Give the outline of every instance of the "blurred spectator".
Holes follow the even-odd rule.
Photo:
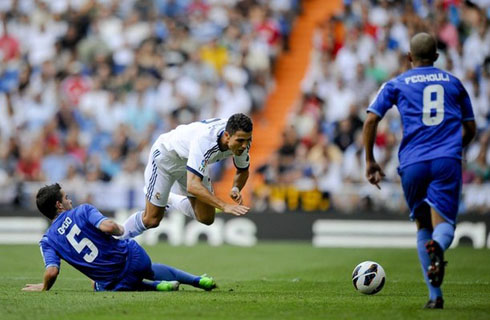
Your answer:
[[[366,1],[356,0],[344,2],[344,13],[318,23],[313,36],[314,49],[311,55],[310,66],[302,83],[302,97],[293,112],[288,118],[291,127],[286,129],[286,137],[296,137],[276,151],[275,162],[270,162],[258,172],[264,176],[264,183],[257,187],[255,196],[262,201],[260,209],[266,209],[268,205],[264,195],[272,195],[278,186],[289,191],[282,193],[282,197],[268,198],[275,208],[294,210],[290,205],[308,185],[311,191],[320,190],[332,205],[327,207],[349,212],[364,208],[372,210],[385,209],[404,212],[406,208],[400,186],[396,182],[400,179],[397,172],[398,162],[397,153],[401,135],[401,122],[398,113],[389,111],[379,126],[374,150],[386,174],[381,192],[366,183],[364,176],[364,158],[361,133],[362,123],[368,105],[384,81],[410,68],[406,54],[409,49],[409,39],[417,32],[424,31],[434,33],[439,39],[438,49],[440,54],[437,66],[453,73],[461,79],[471,99],[480,135],[466,150],[463,180],[467,185],[463,188],[463,199],[465,210],[470,211],[489,212],[490,206],[490,152],[489,148],[490,124],[490,18],[488,9],[475,2],[463,1]],[[274,167],[285,166],[294,172],[301,185],[291,182],[288,186],[275,172],[279,171],[282,178],[288,176]],[[294,167],[305,163],[305,154],[310,161],[306,162],[312,170],[295,171]],[[316,208],[321,208],[321,197]]]
[[[0,106],[0,131],[0,187],[21,186],[12,192],[28,192],[33,189],[27,181],[50,183],[57,181],[67,182],[65,188],[82,201],[102,199],[107,201],[102,207],[112,209],[119,204],[134,205],[145,199],[141,196],[143,172],[151,144],[158,135],[180,124],[211,117],[226,117],[237,112],[250,113],[262,109],[271,86],[273,65],[282,48],[287,48],[288,36],[299,8],[297,0],[254,1],[240,0],[219,1],[213,0],[154,0],[134,1],[80,0],[74,1],[21,0],[17,1],[0,1]],[[218,177],[226,166],[222,164],[213,174]],[[120,200],[104,197],[105,193],[117,194]]]

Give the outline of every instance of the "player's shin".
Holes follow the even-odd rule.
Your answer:
[[[426,242],[432,239],[432,234],[431,230],[424,228],[417,230],[417,248],[419,260],[422,268],[422,272],[426,283],[429,290],[429,296],[430,300],[434,300],[438,297],[442,297],[442,292],[440,288],[437,288],[431,285],[427,273],[427,271],[431,263],[431,261],[425,246]]]
[[[123,235],[118,238],[121,240],[132,238],[137,236],[144,232],[146,229],[142,219],[143,215],[143,211],[138,211],[130,216],[124,223],[123,225],[124,227],[124,231]]]

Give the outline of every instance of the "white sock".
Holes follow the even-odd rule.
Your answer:
[[[124,227],[124,231],[123,235],[118,238],[121,240],[132,238],[137,236],[144,232],[146,229],[142,220],[143,215],[143,211],[138,211],[130,216],[124,223],[123,225]]]
[[[170,193],[169,196],[168,202],[169,206],[170,206],[169,211],[175,210],[181,212],[187,216],[193,219],[196,219],[195,213],[189,200],[188,197],[180,195],[174,193]]]

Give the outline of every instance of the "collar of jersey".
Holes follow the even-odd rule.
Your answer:
[[[59,220],[57,219],[69,210],[66,210],[56,216],[52,221],[51,224],[52,224],[57,220]]]
[[[434,66],[421,66],[417,67],[413,68],[413,69],[428,68],[437,68]]]

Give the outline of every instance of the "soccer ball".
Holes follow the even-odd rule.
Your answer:
[[[385,272],[383,268],[378,263],[371,261],[364,261],[356,266],[352,274],[352,279],[354,287],[360,292],[364,294],[375,294],[382,290],[385,283]]]

